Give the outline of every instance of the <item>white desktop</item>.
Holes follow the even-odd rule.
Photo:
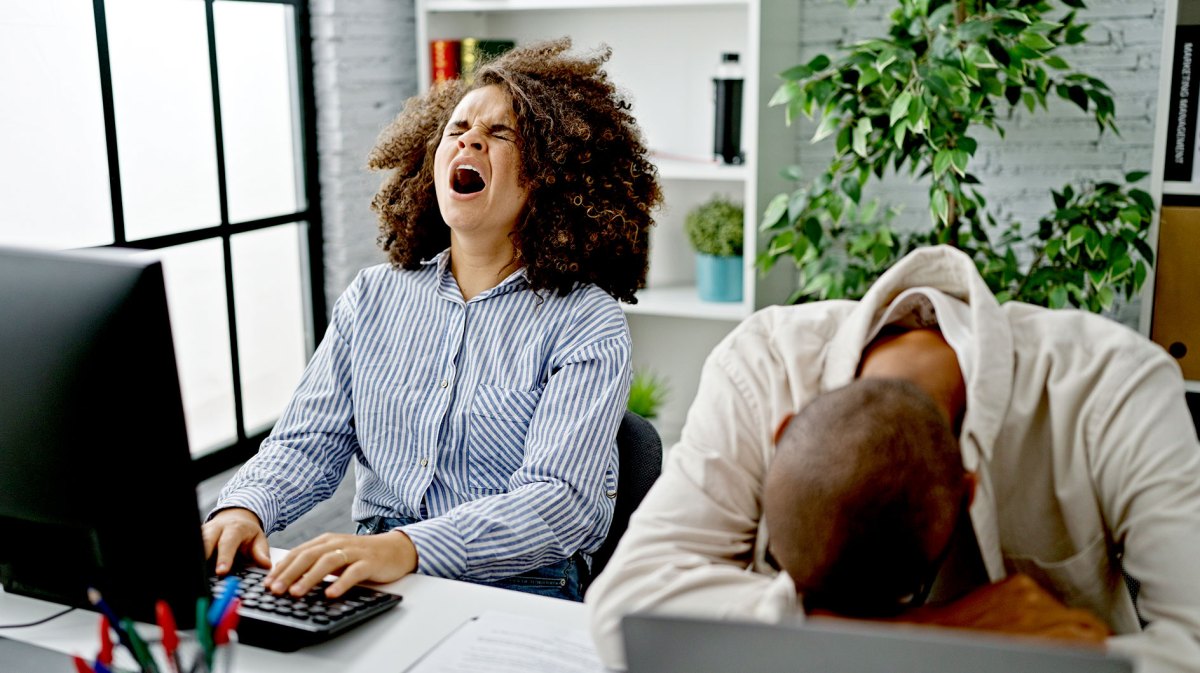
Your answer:
[[[586,629],[587,617],[583,604],[453,580],[411,574],[396,582],[375,587],[405,597],[401,604],[387,613],[327,641],[289,654],[242,645],[237,646],[234,673],[403,673],[436,645],[474,617],[491,611],[536,618],[571,628]],[[90,659],[99,648],[98,613],[80,609],[38,626],[0,631],[1,636]],[[36,621],[61,610],[63,606],[0,591],[0,625]],[[273,558],[281,558],[283,550],[272,550]]]

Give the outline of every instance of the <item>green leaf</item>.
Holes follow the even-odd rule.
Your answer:
[[[909,124],[907,119],[903,119],[892,128],[893,136],[897,149],[903,149],[904,142],[908,131]]]
[[[831,62],[828,56],[821,54],[812,59],[806,66],[812,73],[818,73],[828,67]]]
[[[1052,239],[1046,244],[1045,252],[1047,259],[1053,261],[1058,256],[1062,243],[1061,239]]]
[[[1058,309],[1066,306],[1068,298],[1067,289],[1065,286],[1060,285],[1053,288],[1050,292],[1048,298],[1048,303],[1050,308]]]
[[[991,35],[993,30],[993,21],[986,19],[967,20],[958,26],[958,32],[959,39],[964,41],[973,42],[978,40],[983,37]]]
[[[1125,178],[1126,182],[1131,183],[1135,183],[1140,181],[1149,175],[1149,171],[1135,171],[1126,174]]]
[[[1025,32],[1020,37],[1018,41],[1022,45],[1030,49],[1040,52],[1053,49],[1056,45],[1043,35],[1033,32]]]
[[[845,177],[841,184],[841,191],[855,203],[859,203],[861,196],[861,185],[858,179],[852,176]]]
[[[775,196],[769,203],[764,212],[760,228],[766,230],[779,221],[782,216],[786,213],[790,194],[782,193]]]
[[[769,106],[777,106],[788,102],[801,92],[801,86],[794,82],[785,82],[779,86],[768,103]]]
[[[1067,70],[1071,67],[1066,61],[1058,56],[1057,55],[1046,58],[1045,63],[1051,67],[1060,70]]]
[[[833,134],[837,129],[840,119],[830,111],[823,115],[822,119],[811,141],[813,143],[817,143]]]
[[[1114,301],[1114,292],[1112,288],[1108,286],[1102,286],[1097,293],[1097,298],[1103,309],[1108,310],[1112,308]]]
[[[951,162],[959,175],[965,175],[969,156],[967,152],[961,149],[956,149],[951,152]]]
[[[1088,108],[1088,96],[1082,87],[1076,85],[1068,87],[1067,92],[1069,99],[1086,112]]]
[[[937,152],[933,162],[933,173],[935,178],[940,178],[950,166],[952,162],[952,150],[944,149]]]
[[[793,249],[795,240],[795,232],[792,230],[786,230],[771,239],[767,252],[767,254],[776,257],[789,252]]]
[[[813,72],[807,65],[798,65],[784,71],[778,75],[779,77],[785,80],[801,80],[806,79],[812,76]]]
[[[893,126],[897,126],[897,121],[907,115],[912,98],[912,93],[906,90],[899,95],[890,108],[889,124]]]
[[[1073,8],[1077,9],[1081,9],[1085,8],[1084,0],[1062,0],[1064,5]]]
[[[860,118],[854,130],[853,139],[853,149],[855,153],[862,157],[867,158],[867,149],[866,142],[873,129],[870,119],[864,117]]]
[[[1074,225],[1068,232],[1066,239],[1067,248],[1073,248],[1075,247],[1084,240],[1089,229],[1083,225]]]
[[[942,190],[935,190],[931,197],[931,211],[934,216],[936,221],[940,221],[943,224],[947,222],[948,216],[948,205],[946,195]]]

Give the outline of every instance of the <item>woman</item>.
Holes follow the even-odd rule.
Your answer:
[[[630,377],[630,339],[618,300],[635,301],[634,291],[644,282],[651,211],[662,200],[655,173],[628,107],[601,69],[610,51],[590,56],[569,55],[569,39],[515,49],[480,70],[472,87],[454,81],[413,99],[385,131],[370,158],[371,168],[393,170],[373,202],[391,264],[363,270],[334,306],[329,329],[271,436],[225,488],[203,531],[206,551],[223,575],[238,552],[269,567],[266,531],[279,531],[333,492],[353,459],[358,488],[352,514],[364,535],[324,534],[295,548],[269,572],[266,582],[275,593],[304,594],[330,572],[341,576],[326,591],[333,598],[361,580],[393,581],[415,571],[580,600],[587,555],[601,545],[611,520],[617,475],[615,435],[625,405]]]

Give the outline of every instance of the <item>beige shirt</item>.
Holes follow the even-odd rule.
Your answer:
[[[977,473],[979,482],[970,513],[984,565],[993,582],[1015,572],[1027,573],[1070,605],[1087,608],[1105,620],[1118,635],[1109,640],[1110,650],[1136,656],[1146,671],[1200,671],[1200,449],[1185,402],[1178,366],[1160,349],[1137,334],[1102,317],[1076,311],[1052,311],[1013,302],[999,307],[967,256],[949,247],[915,251],[878,280],[861,302],[837,301],[763,309],[740,325],[709,356],[679,444],[671,449],[662,475],[636,513],[613,558],[586,596],[598,649],[608,665],[623,665],[619,619],[628,612],[643,611],[776,621],[801,614],[790,579],[764,562],[768,533],[761,519],[762,481],[774,451],[773,432],[783,418],[817,394],[850,383],[871,332],[896,297],[908,288],[929,287],[966,302],[973,341],[967,379],[967,407],[960,438],[965,468]],[[1138,605],[1149,626],[1143,632],[1120,572],[1122,566],[1142,584]]]

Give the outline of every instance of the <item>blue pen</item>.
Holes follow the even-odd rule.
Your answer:
[[[210,625],[215,626],[219,623],[232,600],[236,597],[240,582],[239,577],[227,577],[222,593],[218,599],[212,604],[207,614],[207,620]]]
[[[99,611],[107,617],[110,626],[117,633],[120,643],[132,654],[134,651],[133,644],[129,636],[122,627],[120,619],[103,598],[100,592],[94,588],[89,588],[86,593],[90,603],[96,607]]]

